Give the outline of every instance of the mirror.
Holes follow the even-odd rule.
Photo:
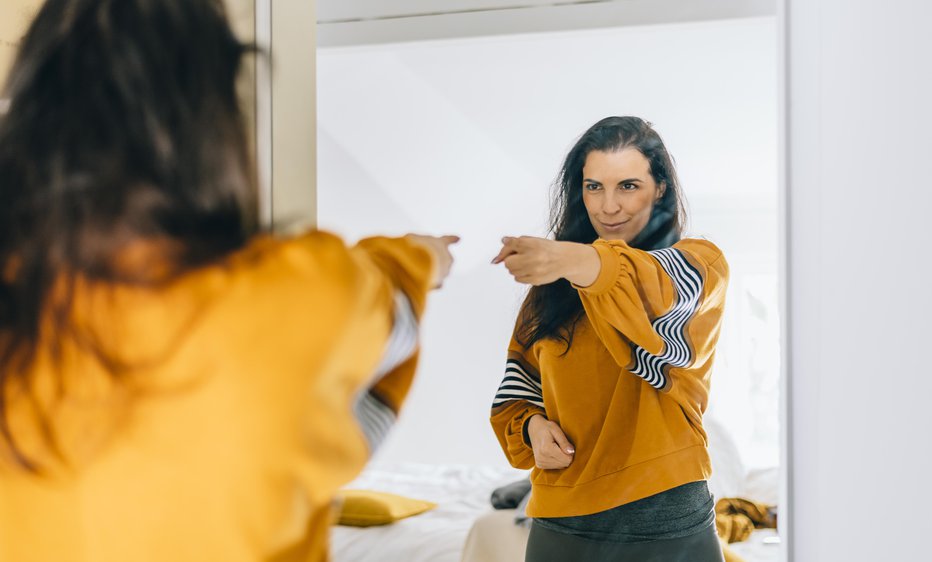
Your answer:
[[[336,561],[364,559],[377,547],[385,559],[491,560],[487,545],[526,541],[526,529],[513,523],[519,511],[491,511],[489,491],[527,475],[508,466],[488,423],[489,407],[503,376],[505,350],[525,288],[489,262],[504,235],[546,236],[550,189],[566,151],[588,126],[607,115],[638,115],[652,122],[675,157],[690,209],[690,235],[707,237],[721,247],[731,266],[731,283],[705,423],[715,472],[709,485],[718,498],[741,497],[772,505],[777,499],[779,339],[777,229],[777,26],[769,2],[746,2],[692,10],[687,2],[671,2],[652,9],[639,1],[560,3],[528,0],[518,7],[494,0],[449,1],[440,14],[432,4],[413,0],[389,6],[379,2],[329,3],[321,7],[317,58],[320,119],[316,129],[321,166],[310,149],[314,127],[313,35],[293,23],[313,11],[313,2],[271,12],[271,0],[228,0],[237,31],[244,40],[262,42],[276,37],[274,81],[254,60],[242,77],[243,102],[266,188],[264,206],[269,224],[297,218],[354,239],[377,233],[429,232],[462,234],[454,275],[434,298],[423,326],[421,374],[395,433],[355,485],[431,500],[439,507],[401,525],[376,529],[337,529],[333,535]],[[0,18],[0,76],[7,71],[21,31],[39,4],[38,0],[8,0]],[[760,530],[731,548],[745,559],[763,562],[780,556],[774,530]],[[321,189],[308,189],[316,172]]]
[[[778,496],[780,343],[778,237],[777,119],[778,115],[777,24],[773,5],[731,19],[713,11],[689,21],[678,10],[627,12],[629,23],[591,29],[579,22],[592,6],[563,7],[559,17],[534,19],[545,8],[525,6],[523,28],[516,13],[473,1],[474,12],[425,13],[413,2],[394,8],[358,4],[320,7],[318,34],[318,225],[353,240],[372,234],[416,232],[461,234],[453,275],[434,297],[423,324],[421,372],[394,433],[355,485],[435,501],[441,507],[392,529],[335,529],[333,549],[336,562],[352,562],[377,543],[386,560],[457,560],[455,541],[467,541],[467,556],[496,561],[481,542],[513,538],[506,515],[487,521],[489,490],[524,474],[509,467],[489,424],[489,407],[503,376],[506,348],[525,289],[490,261],[504,235],[546,236],[550,190],[567,150],[590,125],[609,115],[637,115],[653,123],[673,155],[689,206],[689,236],[707,237],[722,249],[732,269],[725,315],[713,370],[711,396],[705,419],[714,471],[709,485],[717,499],[736,496],[775,506]],[[776,531],[764,528],[729,547],[747,561],[777,560],[781,554]],[[428,529],[445,532],[446,541],[423,539]],[[445,529],[442,518],[458,521]]]

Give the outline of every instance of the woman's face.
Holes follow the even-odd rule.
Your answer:
[[[622,240],[626,242],[632,241],[648,223],[654,203],[662,197],[665,185],[657,185],[651,174],[648,160],[636,148],[626,148],[619,151],[593,151],[588,154],[583,169],[583,201],[592,224],[599,237],[608,240]]]

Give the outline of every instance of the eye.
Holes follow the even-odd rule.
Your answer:
[[[638,189],[638,185],[633,183],[625,183],[620,186],[620,188],[624,191],[632,191]]]
[[[601,187],[601,185],[592,183],[587,183],[583,186],[585,191],[590,191],[590,192],[599,190]]]

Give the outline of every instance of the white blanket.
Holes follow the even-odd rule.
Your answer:
[[[490,495],[495,488],[527,476],[527,472],[505,467],[450,465],[405,464],[371,467],[346,488],[379,490],[438,503],[437,509],[386,526],[362,528],[337,526],[331,534],[332,561],[337,562],[460,562],[467,534],[478,517],[491,510]]]

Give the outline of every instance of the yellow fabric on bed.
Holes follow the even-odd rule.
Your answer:
[[[715,509],[717,530],[720,537],[729,543],[743,541],[749,537],[755,529],[768,528],[776,528],[776,517],[771,511],[771,506],[742,498],[722,498],[716,502]]]
[[[408,517],[419,514],[437,507],[435,503],[388,493],[366,490],[341,490],[337,495],[342,502],[338,524],[349,526],[358,526],[362,527],[389,524]]]

